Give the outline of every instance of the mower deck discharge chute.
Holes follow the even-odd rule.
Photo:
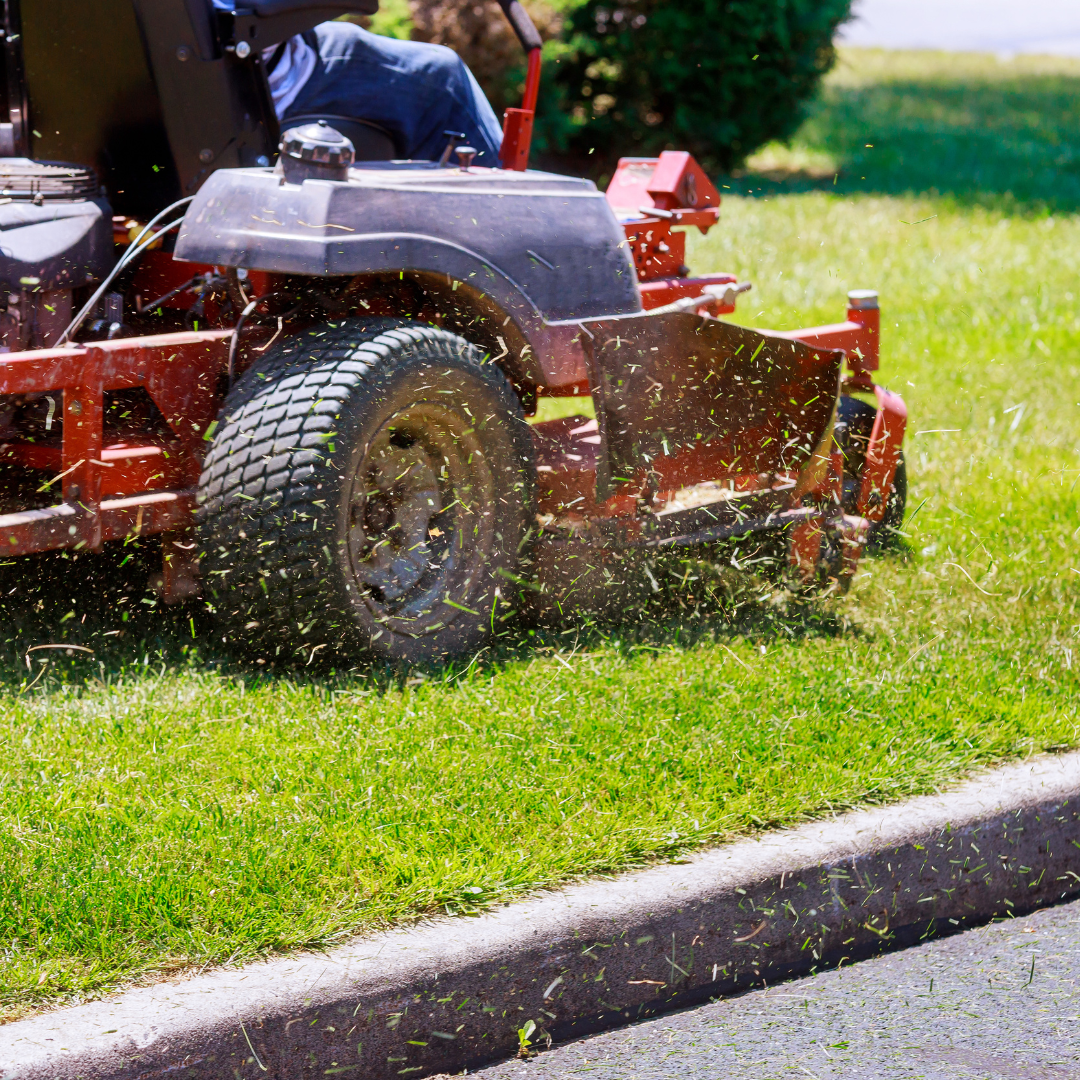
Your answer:
[[[685,265],[685,228],[715,226],[721,197],[689,154],[622,160],[605,196],[591,182],[527,169],[540,74],[539,38],[517,2],[502,3],[530,55],[525,104],[506,113],[501,169],[477,168],[450,132],[442,162],[385,161],[387,141],[365,117],[312,118],[280,136],[259,51],[341,12],[371,10],[370,0],[257,0],[224,14],[197,0],[106,0],[107,13],[72,0],[7,0],[4,55],[8,123],[0,124],[0,269],[8,300],[0,321],[0,442],[4,474],[0,542],[11,556],[53,549],[98,550],[107,540],[161,534],[165,599],[205,596],[230,637],[267,656],[372,653],[404,661],[466,653],[500,630],[515,610],[618,589],[617,564],[657,549],[761,533],[779,538],[795,580],[843,590],[869,540],[903,519],[903,401],[877,385],[879,315],[875,293],[852,293],[846,322],[791,332],[757,332],[720,321],[748,286],[725,274],[693,278]],[[541,396],[590,398],[594,409],[566,419],[528,425]]]

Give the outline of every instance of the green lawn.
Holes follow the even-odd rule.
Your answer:
[[[883,378],[910,402],[911,517],[901,552],[866,562],[848,599],[799,603],[733,567],[687,565],[684,590],[610,628],[585,624],[518,638],[467,666],[395,677],[379,672],[270,674],[229,664],[198,614],[160,610],[145,591],[148,553],[10,563],[0,571],[5,633],[0,664],[0,1004],[6,1016],[153,975],[334,941],[354,932],[432,911],[467,912],[547,883],[626,868],[768,826],[932,789],[986,763],[1078,743],[1078,458],[1080,235],[1076,170],[1080,64],[849,52],[792,148],[769,148],[730,184],[721,227],[691,244],[698,270],[734,269],[755,283],[741,314],[753,324],[787,327],[839,318],[847,288],[878,287],[883,297]],[[65,641],[94,650],[72,657],[28,647]]]

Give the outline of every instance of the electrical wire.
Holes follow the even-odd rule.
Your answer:
[[[252,299],[247,303],[234,327],[230,340],[227,369],[227,385],[231,389],[235,380],[235,363],[240,333],[248,319],[254,312],[257,306],[269,300],[276,298],[280,295],[274,291]],[[293,311],[287,312],[283,317],[288,317],[296,310],[294,307]]]
[[[191,202],[194,196],[188,196],[169,205],[147,223],[109,274],[53,345],[55,349],[67,343],[72,335],[77,332],[89,314],[94,310],[109,287],[124,269],[162,236],[183,222],[183,215],[151,235],[149,240],[143,240],[156,224],[174,210]]]
[[[247,304],[234,327],[230,340],[227,369],[227,385],[231,389],[233,385],[235,376],[235,362],[240,332],[249,316],[253,313],[260,302],[268,297],[254,298]]]
[[[139,245],[132,245],[99,288],[93,295],[69,326],[57,340],[53,347],[55,348],[67,343],[69,338],[79,329],[85,319],[94,309],[109,286],[121,272],[163,236],[182,223],[183,219],[181,216],[151,235]]]
[[[147,235],[159,221],[170,213],[175,209],[192,201],[196,196],[189,196],[178,200],[166,207],[151,219],[136,237],[132,244],[139,244],[143,237]]]

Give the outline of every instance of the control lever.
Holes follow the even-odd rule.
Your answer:
[[[705,285],[703,292],[705,296],[698,298],[699,301],[708,298],[724,306],[734,306],[739,295],[752,290],[752,283],[749,282]],[[707,304],[701,304],[698,306],[707,306]]]
[[[451,155],[454,151],[455,147],[467,138],[467,134],[462,132],[447,130],[442,133],[448,140],[446,147],[441,156],[438,163],[440,167],[448,167]]]
[[[643,313],[648,316],[652,316],[691,311],[700,312],[715,304],[727,307],[733,307],[738,296],[751,290],[753,286],[750,282],[737,283],[731,283],[706,285],[701,295],[694,297],[683,297],[663,306],[647,310]]]

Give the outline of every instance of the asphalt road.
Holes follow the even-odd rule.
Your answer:
[[[777,1080],[788,1077],[863,1080],[1080,1080],[1080,901],[975,930],[847,967],[714,1003],[556,1048],[526,1062],[508,1062],[480,1071],[483,1080],[558,1080],[581,1077],[591,1080]]]
[[[891,48],[915,48],[991,52],[1003,54],[1034,53],[1080,56],[1080,4],[1075,0],[871,0],[856,0],[853,6],[854,19],[839,30],[838,38],[847,44]]]

